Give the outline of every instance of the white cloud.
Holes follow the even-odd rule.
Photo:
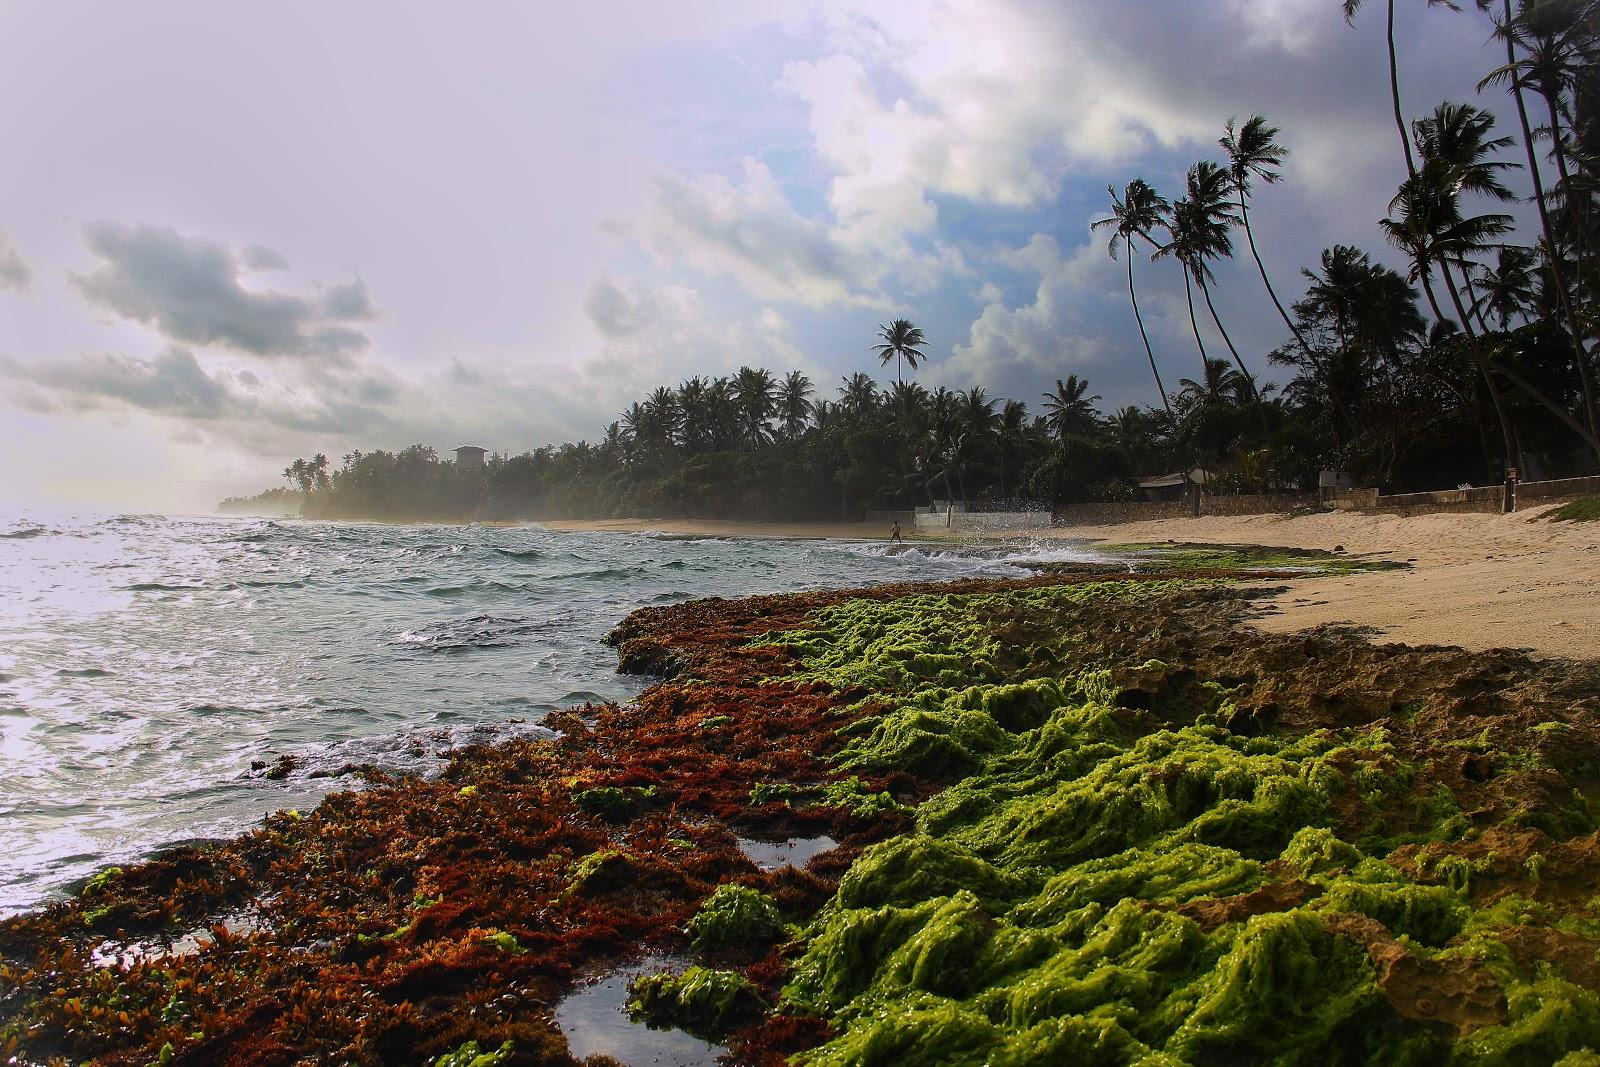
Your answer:
[[[866,258],[839,242],[826,223],[805,218],[796,211],[764,163],[746,157],[740,182],[711,174],[694,181],[664,175],[657,183],[654,207],[645,224],[644,239],[663,259],[677,259],[706,273],[732,276],[756,297],[814,306],[874,304],[878,275]]]
[[[1105,285],[1107,277],[1099,262],[1105,258],[1093,245],[1082,245],[1065,257],[1055,237],[1036,233],[1025,246],[1001,251],[997,258],[1015,269],[1038,275],[1039,281],[1031,302],[1011,309],[1001,301],[997,290],[972,325],[966,342],[955,345],[952,357],[940,367],[940,378],[953,383],[974,384],[1084,372],[1103,363],[1115,350],[1099,331],[1089,327],[1088,316],[1114,298]]]

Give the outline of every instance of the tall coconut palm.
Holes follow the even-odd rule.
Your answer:
[[[872,348],[879,356],[881,365],[886,365],[891,358],[895,359],[897,370],[897,382],[901,381],[901,365],[902,361],[915,370],[919,362],[926,358],[921,348],[927,343],[922,330],[905,318],[897,318],[887,325],[880,325],[878,335],[882,342]]]
[[[1174,204],[1169,228],[1170,244],[1164,249],[1184,263],[1201,292],[1211,317],[1241,374],[1259,401],[1254,376],[1249,372],[1221,321],[1210,295],[1210,283],[1215,280],[1209,264],[1214,259],[1232,258],[1233,248],[1230,230],[1240,220],[1233,207],[1230,179],[1227,172],[1214,161],[1199,161],[1187,172],[1185,196]],[[1263,434],[1267,433],[1266,412],[1262,405]]]
[[[1411,145],[1410,136],[1402,111],[1398,72],[1398,64],[1395,37],[1395,0],[1387,0],[1387,40],[1393,115],[1406,161],[1408,177],[1415,177],[1417,168]],[[1362,5],[1363,0],[1340,0],[1345,21],[1351,24]],[[1428,6],[1443,6],[1453,10],[1460,10],[1454,0],[1426,0]]]
[[[1093,431],[1098,421],[1098,414],[1093,403],[1101,399],[1099,395],[1088,395],[1089,382],[1070,373],[1065,380],[1057,379],[1055,392],[1044,394],[1045,424],[1061,443],[1073,434],[1086,435]]]
[[[1281,180],[1281,165],[1289,152],[1276,141],[1279,131],[1260,115],[1253,115],[1235,130],[1235,119],[1230,119],[1225,127],[1225,134],[1218,142],[1229,158],[1229,173],[1237,198],[1240,218],[1252,256],[1264,285],[1278,313],[1303,351],[1308,351],[1306,340],[1280,300],[1271,282],[1255,242],[1249,214],[1249,204],[1252,181],[1258,178],[1266,184],[1274,184]]]
[[[810,398],[813,392],[812,382],[802,372],[795,370],[788,373],[778,387],[776,409],[786,436],[792,440],[797,439],[804,430],[807,420],[811,416],[813,408]]]
[[[1120,199],[1113,186],[1107,185],[1107,191],[1112,201],[1111,216],[1091,222],[1091,230],[1110,228],[1111,234],[1108,244],[1108,253],[1114,261],[1124,245],[1127,250],[1127,276],[1130,299],[1138,328],[1161,400],[1170,420],[1172,416],[1171,406],[1154,357],[1152,347],[1142,319],[1136,295],[1133,268],[1135,240],[1140,238],[1154,250],[1159,247],[1152,234],[1165,223],[1172,206],[1143,179],[1134,179],[1127,184]]]
[[[1514,16],[1510,0],[1502,0],[1497,32],[1505,44],[1507,63],[1479,82],[1479,90],[1494,82],[1508,82],[1515,99],[1535,202],[1540,221],[1544,252],[1561,312],[1572,341],[1583,397],[1585,420],[1590,432],[1600,437],[1600,403],[1587,350],[1586,337],[1566,275],[1566,261],[1557,242],[1528,113],[1524,87],[1531,87],[1545,99],[1555,152],[1562,152],[1558,102],[1563,90],[1579,83],[1578,69],[1586,71],[1589,77],[1581,81],[1592,90],[1592,56],[1584,56],[1581,64],[1572,61],[1582,50],[1571,46],[1582,36],[1569,33],[1573,9],[1585,5],[1532,3],[1521,0],[1519,13]],[[1581,290],[1585,276],[1581,245],[1576,275]],[[1567,191],[1571,191],[1563,166],[1564,154],[1555,156]],[[1491,0],[1478,0],[1479,8],[1487,10]],[[1519,45],[1528,53],[1519,59]]]
[[[742,366],[733,378],[733,394],[739,409],[745,439],[751,449],[757,449],[770,438],[769,421],[776,412],[777,385],[768,369]]]

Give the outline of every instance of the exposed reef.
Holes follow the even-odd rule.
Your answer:
[[[1600,664],[1373,644],[1349,631],[1266,636],[1240,624],[1250,610],[1232,556],[1143,574],[1075,575],[695,602],[635,612],[613,634],[623,668],[663,677],[634,703],[569,711],[547,721],[560,735],[456,751],[438,781],[380,779],[307,812],[274,815],[252,834],[104,872],[71,900],[0,923],[0,1057],[24,1062],[573,1064],[551,1007],[579,981],[649,951],[693,964],[633,983],[636,1011],[727,1044],[739,1061],[759,1064],[1208,1063],[1552,1063],[1600,1048]],[[800,869],[753,864],[739,841],[825,835],[840,843]]]

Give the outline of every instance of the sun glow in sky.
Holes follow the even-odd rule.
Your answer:
[[[879,369],[868,351],[876,323],[906,315],[928,332],[931,361],[917,379],[1029,401],[1068,372],[1086,376],[1108,405],[1156,402],[1127,301],[1126,276],[1088,224],[1105,212],[1106,187],[1139,175],[1174,197],[1190,162],[1213,157],[1226,119],[1265,113],[1292,152],[1282,185],[1260,189],[1251,215],[1274,281],[1298,295],[1298,271],[1332,243],[1355,244],[1393,263],[1376,224],[1404,171],[1389,106],[1381,10],[1345,25],[1336,0],[1140,0],[615,4],[193,3],[0,5],[0,116],[9,150],[0,186],[0,445],[18,459],[0,479],[0,503],[208,510],[222,496],[270,487],[293,455],[472,441],[504,452],[599,435],[620,409],[655,386],[748,364],[807,371],[829,397],[842,374]],[[1409,3],[1399,8],[1403,94],[1413,115],[1451,98],[1507,113],[1501,93],[1473,89],[1495,60],[1486,17]],[[1169,383],[1199,369],[1176,265],[1136,261],[1145,317]],[[1219,313],[1255,365],[1286,338],[1247,256],[1218,268]]]

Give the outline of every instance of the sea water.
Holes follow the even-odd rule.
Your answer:
[[[39,906],[108,864],[133,861],[164,845],[240,832],[271,810],[312,807],[327,792],[361,785],[347,770],[361,763],[419,775],[437,771],[454,746],[543,731],[539,721],[553,709],[632,697],[647,681],[618,674],[604,635],[633,609],[689,599],[979,575],[1018,576],[1036,559],[1088,558],[1079,549],[1022,545],[932,549],[867,542],[688,539],[606,533],[555,533],[539,527],[416,526],[127,515],[59,516],[0,516],[0,915]]]

